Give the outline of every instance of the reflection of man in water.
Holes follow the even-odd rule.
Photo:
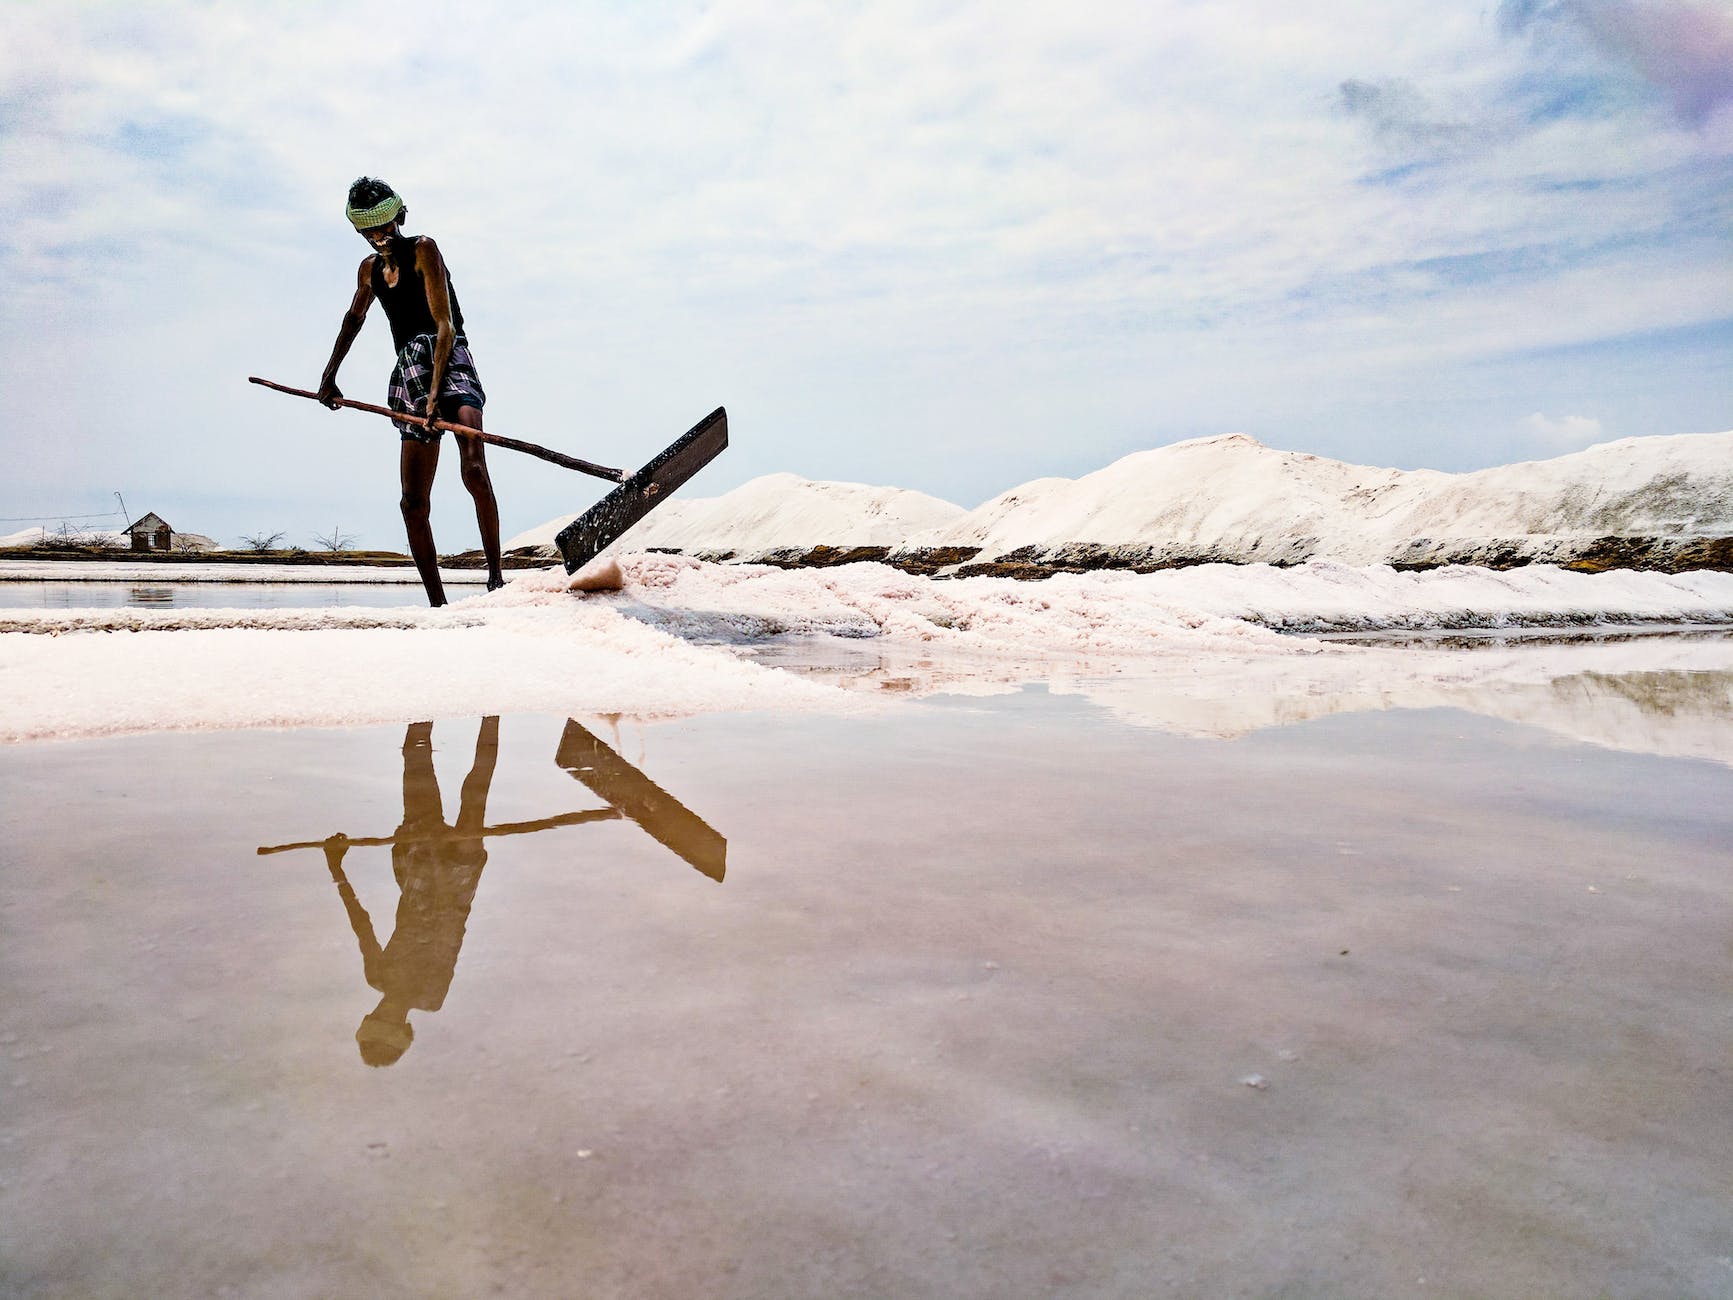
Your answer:
[[[383,995],[377,1007],[363,1018],[356,1035],[362,1059],[371,1066],[392,1065],[409,1047],[414,1035],[407,1014],[412,1010],[438,1011],[453,977],[474,895],[487,857],[483,837],[486,803],[497,759],[498,717],[487,717],[480,725],[472,768],[463,783],[456,825],[447,826],[432,760],[431,721],[408,726],[403,745],[403,820],[392,840],[393,872],[401,892],[391,939],[381,949],[369,917],[343,873],[340,863],[348,846],[341,838],[325,842],[325,855],[361,949],[366,981]]]
[[[351,837],[340,833],[321,840],[258,847],[261,855],[321,848],[360,945],[367,982],[383,995],[377,1007],[364,1018],[356,1036],[362,1058],[368,1065],[392,1065],[414,1040],[408,1012],[439,1010],[450,986],[482,868],[486,865],[485,837],[521,835],[602,821],[629,820],[710,880],[723,881],[726,870],[727,840],[574,719],[567,719],[555,756],[556,763],[607,806],[489,827],[485,823],[486,804],[497,761],[499,724],[496,716],[482,719],[472,768],[463,785],[456,825],[446,824],[431,755],[431,722],[410,725],[403,743],[403,821],[389,837]],[[343,858],[352,847],[390,845],[400,896],[393,933],[383,949],[342,868]]]

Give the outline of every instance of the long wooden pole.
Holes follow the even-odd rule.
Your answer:
[[[429,428],[469,435],[484,442],[527,454],[562,467],[617,483],[623,481],[626,476],[621,470],[602,466],[528,442],[483,431],[441,420],[403,414],[385,407],[344,398],[336,399],[338,405],[380,415]],[[249,377],[249,382],[283,393],[317,401],[319,396],[316,392],[294,388],[258,377]]]

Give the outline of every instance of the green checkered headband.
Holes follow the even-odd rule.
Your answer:
[[[399,195],[392,194],[387,198],[371,208],[360,209],[351,204],[346,207],[346,215],[357,230],[365,230],[384,225],[393,220],[405,207]]]

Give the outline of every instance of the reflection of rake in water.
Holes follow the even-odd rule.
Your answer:
[[[352,836],[339,832],[323,840],[295,842],[257,848],[258,855],[269,855],[305,849],[369,847],[402,845],[525,834],[567,826],[622,819],[622,813],[611,808],[587,810],[527,821],[506,823],[479,828],[473,831],[459,831],[449,827],[441,831],[396,834],[389,836]]]
[[[525,834],[600,821],[630,820],[705,876],[720,883],[725,876],[727,840],[723,836],[576,721],[568,719],[554,761],[610,806],[533,820],[460,831],[450,827],[430,832],[401,832],[393,836],[350,837],[341,833],[319,840],[258,847],[259,856],[298,850],[398,845]]]

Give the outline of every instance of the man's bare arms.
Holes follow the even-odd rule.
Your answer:
[[[430,419],[438,416],[438,400],[455,336],[450,307],[447,270],[441,252],[431,236],[406,237],[399,242],[413,245],[413,266],[423,280],[430,314],[437,328],[430,390],[425,413]],[[371,278],[376,263],[381,265],[384,282],[395,289],[403,269],[388,249],[365,256],[358,266],[356,290],[341,325],[339,335],[319,388],[319,399],[335,409],[334,400],[343,396],[335,381],[338,369],[360,331],[375,298]]]

